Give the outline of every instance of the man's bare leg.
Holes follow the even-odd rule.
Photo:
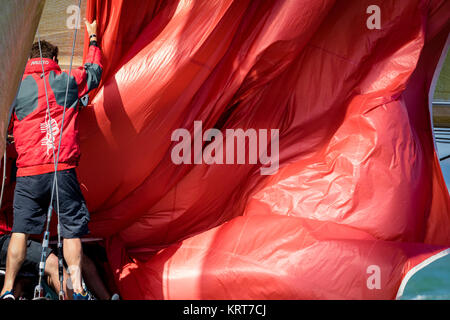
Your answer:
[[[103,300],[110,300],[111,296],[99,275],[94,262],[85,255],[84,254],[82,264],[82,274],[87,286],[94,294],[98,299]]]
[[[5,276],[4,284],[0,295],[4,294],[7,291],[12,291],[16,277],[23,263],[26,256],[27,245],[28,235],[23,233],[12,233],[7,253],[6,271]]]
[[[57,294],[60,289],[59,273],[58,268],[58,259],[55,254],[51,253],[47,258],[44,272],[48,277],[47,283],[54,289]],[[63,289],[65,294],[66,299],[73,299],[73,290],[67,286],[68,282],[68,275],[64,267],[63,272],[63,279],[64,285]]]
[[[81,269],[82,263],[82,246],[80,238],[73,238],[71,239],[64,239],[63,245],[64,247],[64,257],[68,266],[69,275],[72,283],[74,293],[84,293],[82,286],[82,273]]]

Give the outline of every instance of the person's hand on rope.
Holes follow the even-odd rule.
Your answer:
[[[95,19],[92,23],[88,23],[87,19],[85,22],[86,27],[86,31],[88,32],[89,37],[89,41],[97,41],[96,30],[97,32],[97,24]]]

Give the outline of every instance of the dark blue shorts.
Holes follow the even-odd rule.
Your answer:
[[[30,176],[17,177],[13,203],[14,217],[12,232],[31,234],[41,234],[45,227],[48,208],[50,203],[54,172]],[[62,170],[57,172],[60,224],[62,238],[78,238],[89,233],[88,224],[90,217],[84,198],[81,192],[77,178],[75,169]],[[56,210],[56,192],[54,192],[53,201],[54,212],[51,219],[57,219]]]

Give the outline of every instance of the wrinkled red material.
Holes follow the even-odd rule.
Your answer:
[[[93,107],[80,116],[82,158],[78,173],[92,215],[91,228],[93,235],[108,238],[108,255],[122,296],[126,299],[394,299],[402,278],[413,266],[450,245],[449,197],[434,149],[428,102],[430,84],[450,28],[450,2],[442,0],[339,1],[325,0],[286,1],[271,0],[133,1],[90,0],[87,5],[87,19],[96,18],[99,24],[99,37],[105,57],[105,69],[102,85],[92,101]],[[192,134],[194,120],[201,120],[204,128],[280,129],[280,170],[273,176],[261,176],[258,165],[174,165],[171,160],[171,133],[178,128],[187,128]],[[381,8],[382,30],[368,30],[366,7],[375,4]],[[381,271],[381,289],[369,289],[367,267],[377,264]]]

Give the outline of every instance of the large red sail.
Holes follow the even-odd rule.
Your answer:
[[[100,42],[105,54],[105,69],[101,87],[92,98],[92,108],[84,111],[80,120],[82,158],[78,173],[92,216],[92,234],[108,238],[108,256],[124,299],[386,299],[395,298],[403,278],[412,267],[437,254],[446,253],[450,244],[449,195],[442,176],[434,147],[429,106],[430,84],[450,31],[450,2],[442,0],[335,1],[331,0],[283,1],[278,0],[132,1],[90,0],[87,5],[87,18],[98,20]],[[194,137],[194,121],[201,121],[203,130],[216,127],[225,135],[226,129],[279,129],[279,169],[274,175],[261,175],[261,164],[175,164],[170,156],[175,144],[170,138],[175,129],[184,128]],[[379,8],[381,19],[379,29],[369,27],[373,5]]]

